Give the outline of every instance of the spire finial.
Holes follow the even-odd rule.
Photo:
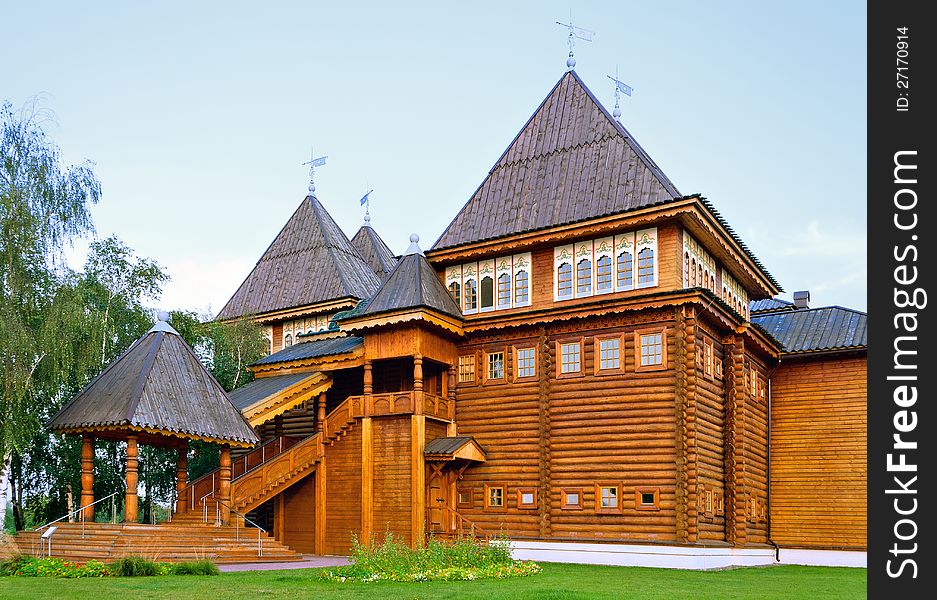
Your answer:
[[[569,53],[566,63],[568,69],[571,70],[575,67],[576,61],[574,54],[575,39],[577,38],[586,41],[591,42],[594,35],[593,31],[574,26],[572,20],[572,10],[570,10],[570,19],[568,23],[565,23],[557,21],[556,24],[567,28],[569,32],[567,41],[569,49]]]
[[[310,156],[310,161],[301,164],[305,165],[309,165],[309,176],[308,195],[314,197],[316,189],[314,183],[315,167],[320,167],[326,165],[327,156],[322,156],[318,158],[315,158],[314,149],[311,149]]]
[[[410,244],[406,251],[405,250],[404,256],[415,254],[423,255],[423,252],[418,244],[420,237],[418,234],[414,233],[409,236]]]
[[[630,97],[633,91],[632,87],[618,79],[618,67],[616,64],[616,73],[614,77],[608,75],[606,76],[615,83],[614,95],[615,101],[615,105],[612,114],[615,119],[619,120],[622,113],[620,106],[620,95],[623,93]]]
[[[364,226],[370,226],[371,217],[369,211],[370,205],[370,201],[369,196],[373,191],[373,189],[369,189],[360,200],[360,205],[366,206],[366,210],[364,218]]]

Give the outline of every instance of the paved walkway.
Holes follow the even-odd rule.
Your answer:
[[[304,555],[303,561],[277,562],[220,564],[218,567],[221,572],[257,571],[274,570],[303,569],[325,567],[342,566],[350,564],[347,557],[337,556],[328,556]]]

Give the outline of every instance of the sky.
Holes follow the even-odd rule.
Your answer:
[[[115,234],[139,254],[157,260],[173,278],[154,307],[215,314],[238,287],[306,194],[310,151],[329,158],[316,175],[317,196],[350,237],[362,223],[361,195],[372,187],[371,224],[397,254],[416,231],[425,250],[437,239],[566,68],[567,32],[554,21],[569,19],[571,2],[159,2],[31,3],[0,0],[6,51],[0,54],[0,99],[19,107],[34,97],[55,117],[47,129],[69,165],[91,159],[104,192],[92,212],[99,238]],[[577,73],[610,110],[615,102],[609,74],[616,73],[636,91],[623,99],[621,120],[683,194],[701,193],[710,200],[788,292],[810,289],[813,306],[834,304],[866,310],[866,7],[862,2],[671,1],[574,2],[573,24],[596,31],[593,41],[576,44]],[[89,240],[82,240],[66,253],[72,268],[81,268]]]

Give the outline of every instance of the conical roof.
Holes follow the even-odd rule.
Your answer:
[[[397,259],[384,241],[370,225],[364,224],[351,239],[351,244],[359,254],[378,276],[382,280],[393,270],[397,263]]]
[[[252,271],[215,318],[224,320],[309,305],[331,300],[350,297],[360,299],[369,297],[380,285],[380,279],[360,255],[316,197],[307,195],[257,263]]]
[[[54,431],[76,433],[86,431],[139,431],[163,436],[204,440],[241,446],[251,446],[259,441],[253,430],[232,403],[222,387],[199,361],[192,350],[175,330],[161,320],[95,378],[47,424]]]
[[[608,113],[573,70],[563,75],[493,167],[478,189],[436,242],[435,250],[574,222],[648,206],[680,196],[678,190],[623,126]]]
[[[439,279],[436,272],[413,241],[410,248],[400,260],[397,265],[371,299],[362,314],[366,315],[413,308],[429,308],[461,320],[462,313],[450,294]]]

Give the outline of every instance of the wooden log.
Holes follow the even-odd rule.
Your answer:
[[[127,523],[136,523],[138,518],[138,497],[137,493],[138,475],[138,454],[137,437],[130,434],[127,439],[126,472],[126,484],[124,521]]]
[[[95,507],[93,506],[94,498],[93,486],[94,482],[94,438],[88,434],[84,434],[82,438],[81,463],[81,485],[80,506],[84,507],[82,511],[84,520],[88,522],[94,522],[94,517]]]

